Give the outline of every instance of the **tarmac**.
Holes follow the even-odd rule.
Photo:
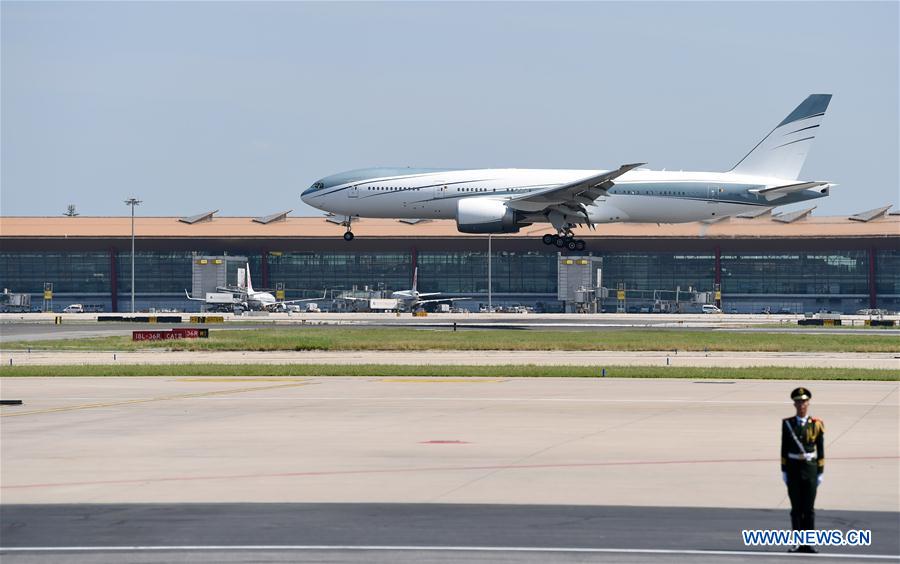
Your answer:
[[[742,528],[787,528],[789,505],[778,467],[779,420],[793,413],[788,391],[801,384],[813,389],[812,413],[826,423],[826,475],[817,502],[820,527],[873,530],[871,547],[823,547],[823,556],[900,557],[900,402],[897,382],[778,381],[480,378],[156,378],[3,378],[0,383],[3,398],[22,398],[24,405],[0,407],[3,562],[63,561],[67,562],[236,561],[449,562],[463,559],[488,562],[683,561],[782,561],[784,547],[745,547],[739,535]]]
[[[112,351],[21,351],[0,351],[0,365],[8,366],[121,364],[126,365],[157,364],[322,364],[349,365],[372,364],[425,365],[532,365],[555,366],[596,366],[598,370],[608,366],[758,367],[774,366],[787,367],[858,368],[900,370],[900,353],[762,352],[610,351],[409,351],[176,351],[151,350],[130,352]]]

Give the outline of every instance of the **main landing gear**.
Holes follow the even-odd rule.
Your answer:
[[[545,234],[542,238],[543,243],[546,245],[554,245],[562,250],[564,248],[570,251],[583,251],[586,247],[585,241],[574,239],[574,235],[570,232],[566,232],[562,235],[556,234]]]

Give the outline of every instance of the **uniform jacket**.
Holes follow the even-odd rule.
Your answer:
[[[810,461],[810,465],[814,462],[817,464],[817,471],[821,474],[824,470],[825,457],[824,442],[824,424],[820,418],[808,417],[805,425],[800,426],[795,416],[783,419],[781,426],[782,431],[781,450],[781,468],[783,472],[787,470],[788,464],[794,462],[805,463],[805,461],[800,461],[789,458],[788,453],[802,454],[787,427],[790,426],[806,453],[818,453],[815,461]]]

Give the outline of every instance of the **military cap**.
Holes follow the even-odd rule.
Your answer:
[[[790,396],[792,400],[796,401],[801,400],[799,401],[811,399],[812,395],[810,391],[806,388],[802,387],[798,387],[792,391]]]

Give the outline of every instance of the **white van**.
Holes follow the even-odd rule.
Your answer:
[[[714,305],[710,304],[702,305],[701,310],[704,314],[719,314],[723,313],[721,309]]]
[[[84,308],[82,304],[72,304],[63,309],[63,313],[84,313]]]

